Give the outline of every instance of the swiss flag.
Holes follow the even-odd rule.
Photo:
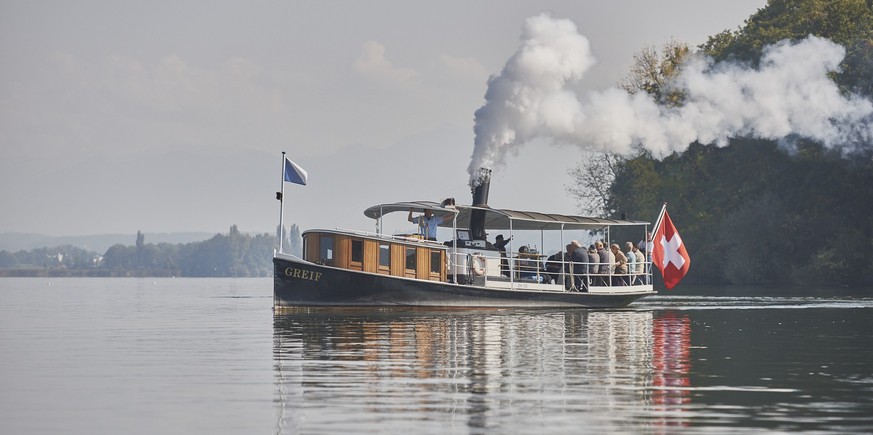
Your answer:
[[[690,265],[690,258],[680,236],[665,209],[659,226],[655,230],[653,234],[653,246],[652,259],[653,263],[661,272],[666,288],[671,289],[680,282],[687,273]]]

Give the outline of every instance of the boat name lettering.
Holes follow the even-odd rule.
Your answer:
[[[322,272],[316,272],[308,270],[290,267],[285,269],[285,275],[289,277],[294,278],[316,281],[319,281],[322,275]]]

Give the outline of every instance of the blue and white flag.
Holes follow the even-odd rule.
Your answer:
[[[290,160],[286,156],[285,160],[284,171],[284,181],[303,185],[307,185],[307,172],[299,166]]]

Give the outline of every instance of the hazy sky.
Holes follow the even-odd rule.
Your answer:
[[[735,29],[766,0],[470,1],[413,2],[405,1],[151,1],[0,1],[0,6],[0,205],[0,232],[30,232],[54,235],[194,231],[226,232],[233,223],[246,232],[273,232],[278,221],[280,207],[273,194],[280,188],[281,151],[309,172],[309,186],[286,185],[286,221],[303,227],[373,229],[373,222],[362,215],[366,207],[384,202],[454,198],[460,203],[470,203],[467,171],[473,145],[473,113],[483,105],[488,76],[498,73],[518,47],[524,20],[547,10],[554,18],[571,19],[588,39],[597,62],[580,86],[586,89],[609,89],[626,76],[635,51],[675,39],[695,46],[724,29]],[[578,213],[565,187],[571,181],[567,173],[583,156],[578,149],[535,141],[494,172],[490,201],[491,206],[562,213]]]

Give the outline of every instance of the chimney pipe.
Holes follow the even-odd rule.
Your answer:
[[[488,200],[490,185],[491,169],[479,168],[479,177],[471,185],[472,201],[472,205],[478,207],[488,207]],[[485,210],[473,210],[471,213],[470,227],[471,237],[472,240],[486,240],[485,227]]]

